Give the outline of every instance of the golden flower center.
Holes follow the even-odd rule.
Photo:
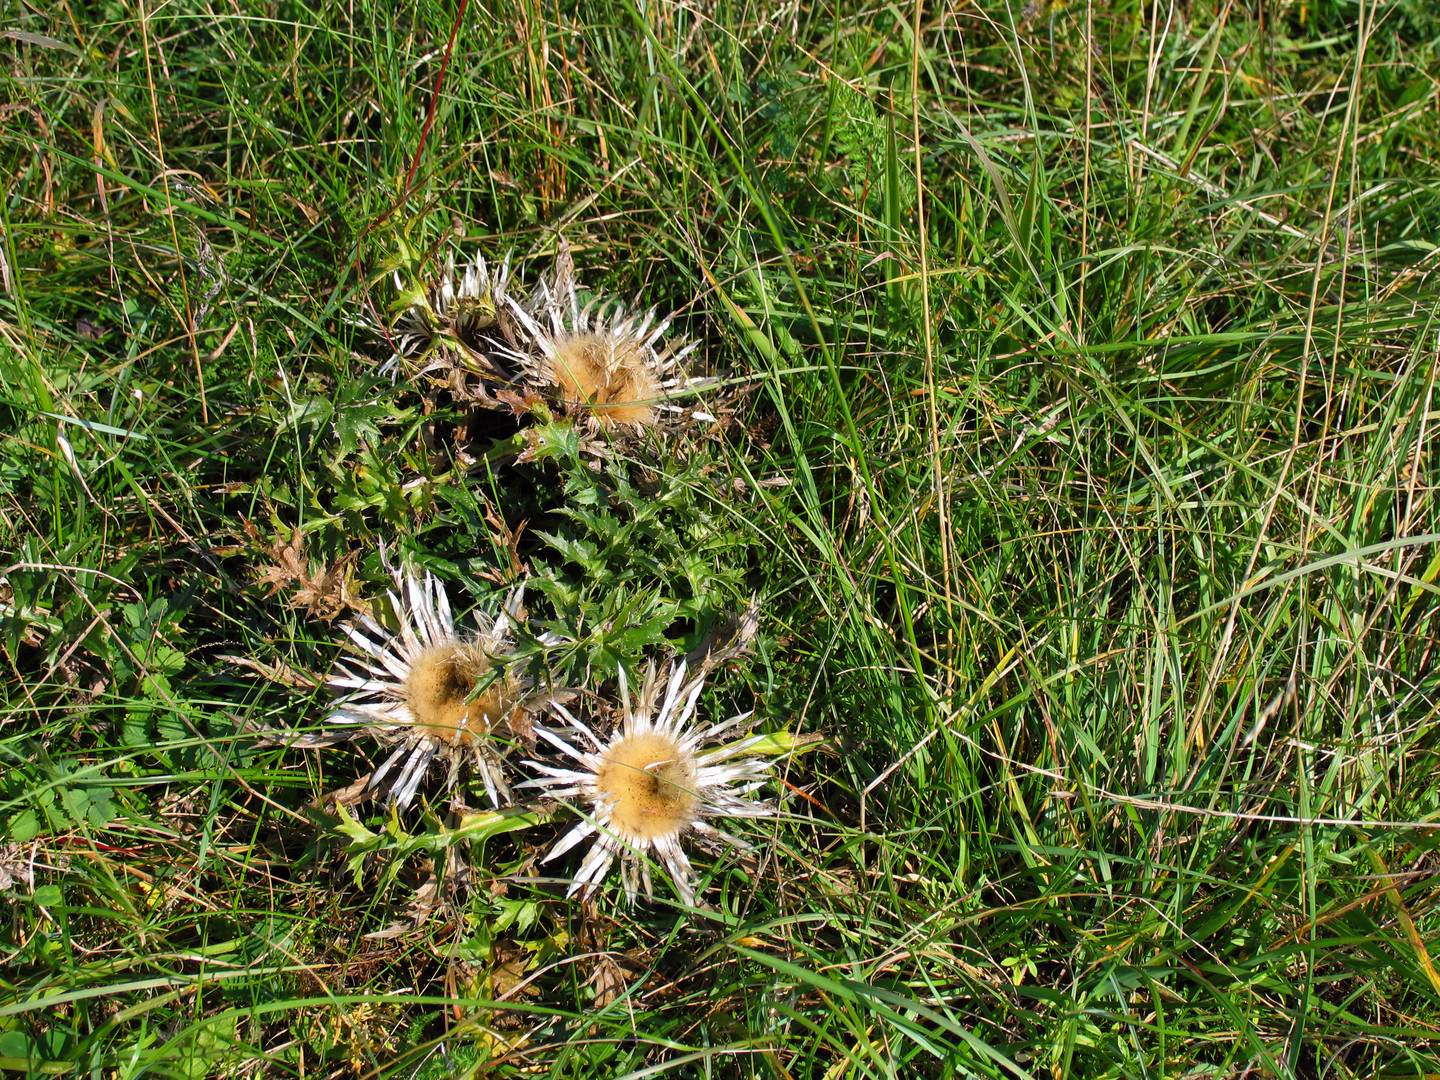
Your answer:
[[[695,820],[694,810],[699,801],[695,788],[696,768],[692,757],[682,752],[674,739],[650,733],[627,737],[606,751],[603,762],[596,773],[595,786],[597,793],[612,806],[608,825],[623,838],[638,843],[676,834]]]
[[[557,343],[556,354],[550,365],[551,377],[568,401],[587,406],[606,428],[616,424],[653,424],[655,417],[654,403],[661,393],[659,382],[649,365],[643,350],[636,342],[591,333],[570,337]]]
[[[513,705],[507,680],[494,678],[480,694],[469,700],[476,687],[493,671],[490,662],[479,647],[453,642],[423,651],[413,662],[403,685],[406,703],[414,719],[414,725],[449,745],[468,746],[478,738],[487,734],[503,719]]]

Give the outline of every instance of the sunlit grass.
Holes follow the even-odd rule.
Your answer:
[[[1296,2],[1263,10],[1207,5],[853,7],[467,6],[437,94],[454,8],[145,6],[17,14],[6,28],[0,317],[0,701],[0,895],[9,912],[0,985],[0,1068],[51,1075],[1001,1077],[1422,1076],[1436,1071],[1432,822],[1439,524],[1434,506],[1436,19],[1419,6]],[[428,813],[330,799],[380,763],[365,750],[261,747],[257,731],[320,729],[344,620],[384,591],[382,549],[438,573],[463,613],[528,577],[530,632],[517,645],[550,680],[614,699],[617,669],[692,650],[756,597],[762,620],[755,651],[718,669],[700,707],[713,720],[754,708],[760,729],[825,740],[775,764],[777,816],[749,823],[750,853],[694,848],[703,908],[683,908],[657,869],[657,901],[627,908],[615,879],[593,904],[562,899],[575,864],[536,862],[573,819],[564,806],[452,817],[435,783]],[[716,434],[593,454],[540,420],[466,410],[432,386],[382,374],[396,269],[479,252],[512,262],[520,295],[550,272],[563,235],[585,288],[670,312],[724,388]],[[549,440],[535,461],[515,462],[525,429]]]

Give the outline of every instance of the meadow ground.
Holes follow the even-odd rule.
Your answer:
[[[0,1069],[51,1076],[722,1077],[1420,1077],[1440,1073],[1435,763],[1437,675],[1437,164],[1440,16],[1423,0],[1315,0],[875,4],[729,0],[434,4],[21,1],[0,24],[0,225]],[[383,558],[434,571],[463,615],[529,578],[525,655],[545,678],[613,702],[620,673],[686,650],[758,597],[754,650],[714,671],[699,710],[708,721],[753,709],[776,753],[770,817],[732,823],[753,851],[691,845],[701,890],[688,907],[657,863],[655,900],[627,907],[615,874],[592,901],[564,898],[581,853],[537,862],[574,815],[553,802],[457,817],[434,776],[404,814],[342,795],[381,761],[374,742],[314,750],[263,744],[258,729],[321,731],[344,623],[362,608],[385,618]],[[512,258],[519,292],[550,274],[564,240],[585,288],[673,311],[699,368],[723,378],[711,424],[593,454],[544,418],[480,410],[423,376],[381,374],[399,271],[424,278],[451,252]]]

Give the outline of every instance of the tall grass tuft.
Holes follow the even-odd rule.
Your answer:
[[[57,1076],[1048,1077],[1420,1077],[1439,1072],[1434,834],[1440,519],[1436,511],[1437,16],[1409,0],[896,6],[709,4],[201,4],[17,8],[3,28],[0,145],[0,897],[0,1070]],[[345,622],[382,595],[390,559],[433,570],[466,611],[528,576],[533,670],[601,701],[652,657],[700,653],[756,598],[760,636],[721,667],[699,706],[713,720],[750,710],[774,742],[778,815],[744,831],[753,851],[696,851],[699,903],[564,899],[569,870],[537,859],[570,823],[562,806],[453,814],[433,785],[412,814],[341,797],[379,763],[362,750],[266,747],[257,732],[319,730]],[[442,389],[383,374],[398,269],[513,251],[513,290],[533,289],[567,245],[585,289],[674,313],[724,406],[707,434],[598,452],[556,417],[470,411]]]

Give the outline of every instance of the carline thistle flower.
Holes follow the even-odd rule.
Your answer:
[[[349,692],[326,717],[327,724],[349,727],[353,730],[325,732],[298,742],[302,745],[328,745],[366,733],[396,747],[367,783],[371,793],[386,792],[387,801],[408,808],[431,764],[439,760],[447,766],[445,789],[454,789],[463,766],[469,764],[482,779],[491,804],[498,808],[511,797],[502,768],[501,740],[529,730],[528,715],[540,706],[519,663],[511,661],[509,634],[523,599],[523,586],[513,589],[495,620],[478,615],[479,634],[458,631],[444,587],[428,570],[422,577],[409,572],[395,572],[396,590],[387,591],[399,628],[391,632],[367,614],[345,628],[353,655],[338,664],[327,685]]]
[[[510,271],[510,256],[494,271],[479,252],[458,271],[452,250],[438,279],[428,282],[407,283],[398,271],[393,275],[402,311],[395,324],[397,351],[378,370],[396,380],[400,374],[421,375],[443,372],[456,365],[486,376],[503,377],[492,357],[497,347],[478,333],[497,324],[506,308]]]
[[[612,437],[621,433],[636,434],[690,419],[713,422],[714,416],[677,404],[675,399],[712,385],[713,379],[691,379],[681,363],[699,344],[682,340],[663,341],[671,320],[657,318],[655,309],[633,313],[620,301],[579,303],[573,276],[561,275],[553,288],[542,282],[528,304],[522,306],[512,297],[505,298],[529,342],[529,350],[509,354],[518,361],[526,381],[571,413]]]
[[[771,805],[746,798],[765,784],[771,762],[745,755],[765,737],[758,735],[703,750],[751,720],[749,712],[715,724],[690,724],[704,681],[704,672],[688,680],[684,662],[671,665],[663,702],[656,711],[657,675],[652,663],[638,701],[632,703],[622,668],[620,686],[624,714],[621,728],[606,740],[557,702],[551,706],[587,748],[579,748],[559,733],[537,726],[534,732],[579,766],[572,769],[529,760],[524,763],[544,776],[523,783],[557,799],[579,797],[585,817],[554,845],[542,861],[553,861],[592,835],[596,836],[566,894],[592,895],[616,858],[620,859],[627,900],[633,903],[639,891],[654,897],[648,858],[652,853],[670,874],[681,900],[693,907],[695,874],[680,841],[689,830],[746,851],[750,845],[710,824],[707,819],[722,817],[762,817],[774,814]]]

